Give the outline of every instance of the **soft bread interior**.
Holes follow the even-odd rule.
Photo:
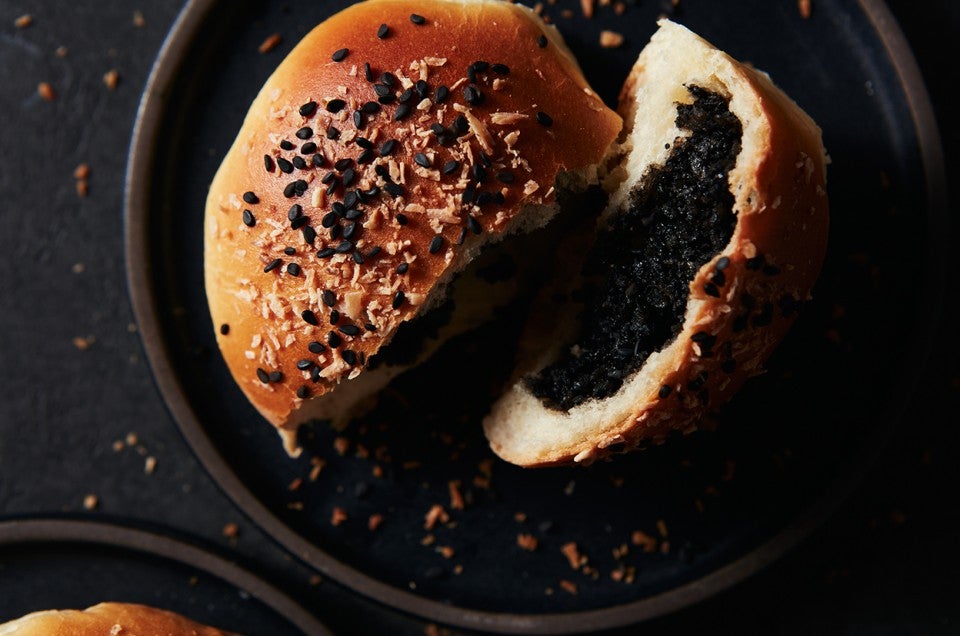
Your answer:
[[[770,144],[770,123],[760,105],[765,101],[759,92],[776,90],[764,75],[750,71],[682,26],[665,20],[642,52],[621,95],[621,111],[627,128],[622,145],[623,163],[609,177],[619,181],[604,214],[605,221],[623,209],[635,187],[651,166],[660,166],[667,160],[676,138],[688,134],[676,126],[678,104],[691,102],[689,86],[695,85],[729,99],[728,108],[742,124],[741,151],[728,179],[734,199],[734,212],[740,214],[752,206],[752,180]],[[650,355],[638,370],[625,378],[618,391],[603,399],[590,399],[566,411],[548,408],[532,393],[524,379],[550,365],[571,342],[569,338],[554,334],[533,336],[536,344],[521,344],[524,353],[517,379],[493,406],[483,425],[493,450],[506,460],[522,465],[540,465],[592,459],[604,448],[623,443],[629,432],[635,440],[638,426],[661,431],[663,422],[651,421],[644,412],[644,404],[656,401],[665,377],[675,377],[687,358],[690,342],[678,337]],[[691,294],[686,307],[681,334],[690,334],[704,318],[706,301]],[[733,251],[740,241],[740,223],[727,247],[715,256]],[[576,317],[571,313],[554,322],[566,324],[568,332]],[[652,419],[667,419],[670,412],[652,414]]]

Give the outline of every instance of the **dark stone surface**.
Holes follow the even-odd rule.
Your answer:
[[[134,114],[151,64],[182,3],[176,0],[130,3],[2,2],[0,6],[0,265],[0,387],[0,519],[62,512],[165,526],[220,546],[294,595],[339,633],[423,633],[423,623],[373,605],[329,581],[311,583],[312,572],[250,525],[199,466],[167,412],[146,364],[127,296],[123,257],[123,179]],[[956,414],[960,405],[960,350],[951,330],[959,316],[955,280],[948,276],[947,311],[933,354],[898,436],[856,495],[823,527],[788,556],[746,582],[702,604],[644,626],[644,633],[902,634],[946,634],[960,631],[958,522],[953,485],[960,477]],[[918,3],[901,0],[891,3],[914,47],[935,103],[949,161],[949,181],[957,183],[960,133],[947,98],[956,55],[960,8],[952,2]],[[81,162],[90,165],[88,197],[78,197],[73,172]],[[4,589],[17,584],[10,572],[0,569],[0,621],[11,617],[4,605]],[[37,83],[49,81],[58,97],[48,104],[38,96]],[[113,68],[119,73],[119,85],[112,91],[105,87],[102,75]],[[222,536],[227,523],[237,523],[240,532],[234,541]],[[33,25],[17,30],[13,19],[29,12]],[[98,507],[88,512],[82,505],[87,494],[97,495]],[[156,458],[156,469],[148,475],[144,469],[146,457]],[[134,26],[134,10],[141,10],[146,24]],[[131,446],[123,442],[131,432],[138,438]]]

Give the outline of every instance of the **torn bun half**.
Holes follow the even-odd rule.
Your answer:
[[[493,450],[506,460],[526,467],[581,462],[663,441],[671,431],[691,432],[704,415],[728,400],[746,379],[758,373],[793,321],[799,306],[809,299],[825,255],[828,229],[828,204],[825,187],[827,161],[818,126],[763,73],[730,57],[682,26],[664,19],[637,61],[622,91],[620,109],[626,124],[617,186],[603,214],[580,273],[572,275],[564,303],[545,293],[522,342],[517,378],[492,408],[483,425]]]
[[[83,610],[46,610],[31,613],[0,625],[0,636],[131,636],[135,635],[152,636],[231,636],[231,633],[198,623],[179,614],[145,605],[129,603],[104,602]]]
[[[399,326],[439,303],[449,279],[477,254],[481,246],[511,233],[544,225],[557,211],[557,188],[582,188],[597,181],[597,167],[620,132],[622,121],[590,88],[558,32],[525,7],[498,0],[367,0],[353,5],[321,23],[298,44],[263,86],[213,181],[205,207],[205,286],[218,343],[233,377],[258,411],[280,431],[289,452],[296,452],[295,431],[303,421],[332,416],[355,398],[325,400],[359,377],[370,360],[390,341]]]

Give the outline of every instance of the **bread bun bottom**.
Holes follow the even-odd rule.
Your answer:
[[[35,612],[0,625],[0,635],[31,636],[230,636],[233,634],[202,624],[176,613],[141,604],[109,602],[104,602],[83,610],[48,610]]]

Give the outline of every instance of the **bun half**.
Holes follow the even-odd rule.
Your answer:
[[[207,295],[218,343],[232,374],[250,401],[280,432],[290,453],[296,453],[295,429],[308,418],[333,416],[355,398],[323,400],[340,385],[354,381],[400,326],[440,302],[447,282],[488,243],[511,233],[544,225],[557,211],[557,188],[581,189],[597,180],[597,169],[621,128],[621,120],[590,88],[556,30],[525,7],[498,0],[367,0],[353,5],[323,22],[298,44],[261,89],[210,187],[205,220],[205,270]]]
[[[48,610],[35,612],[9,622],[0,624],[0,635],[32,636],[227,636],[231,633],[198,623],[176,613],[140,604],[105,602],[83,610]]]
[[[818,126],[762,72],[739,62],[680,25],[664,20],[638,59],[622,90],[620,110],[626,123],[619,180],[597,229],[597,239],[572,299],[558,305],[546,294],[524,338],[517,379],[493,407],[483,426],[493,450],[505,460],[524,466],[585,462],[664,440],[671,431],[691,432],[704,415],[728,400],[746,379],[758,373],[795,318],[798,307],[808,300],[825,255],[828,227],[828,204],[825,187],[827,161]],[[729,165],[721,169],[712,164],[714,147],[728,142]],[[689,271],[674,297],[664,291],[677,271]],[[671,324],[659,325],[660,307],[678,302]],[[549,326],[558,324],[569,326],[564,335]],[[695,249],[698,240],[714,248]],[[698,249],[700,262],[688,262]],[[659,342],[647,332],[660,330]],[[714,132],[691,132],[701,126]],[[689,213],[684,225],[677,219]]]

